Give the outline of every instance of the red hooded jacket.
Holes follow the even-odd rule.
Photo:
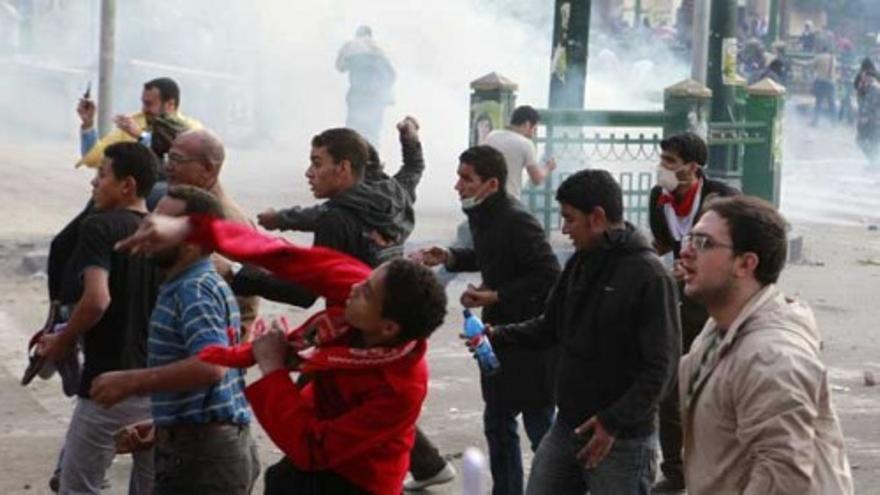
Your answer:
[[[340,337],[312,348],[317,359],[306,358],[305,368],[312,370],[313,381],[301,389],[294,384],[287,370],[278,370],[264,376],[246,389],[246,396],[258,420],[275,444],[302,470],[328,470],[338,473],[359,487],[377,494],[399,494],[409,465],[409,453],[415,439],[415,425],[427,392],[428,372],[425,358],[426,344],[424,340],[409,342],[398,348],[355,349],[346,346],[347,338],[344,327]],[[236,260],[262,266],[278,276],[295,282],[326,298],[327,309],[309,319],[306,324],[340,324],[340,315],[351,286],[367,278],[371,269],[354,258],[326,248],[302,248],[239,225],[207,217],[193,216],[191,222],[194,228],[189,240]],[[202,354],[202,359],[220,364],[246,366],[253,364],[250,345],[246,344],[233,348],[213,348]]]

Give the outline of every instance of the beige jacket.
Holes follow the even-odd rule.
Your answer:
[[[853,484],[840,426],[832,405],[826,368],[819,358],[820,339],[812,312],[807,306],[786,299],[775,285],[770,285],[754,296],[720,340],[713,357],[708,360],[703,375],[691,384],[705,352],[719,331],[711,318],[679,365],[679,386],[683,420],[685,477],[690,495],[754,494],[817,495],[853,494]]]

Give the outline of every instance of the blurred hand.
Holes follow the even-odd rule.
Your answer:
[[[556,157],[550,157],[545,161],[545,165],[547,172],[551,172],[555,170],[557,168],[557,164],[555,158]]]
[[[409,254],[409,258],[413,261],[420,264],[431,267],[446,263],[449,259],[450,253],[448,249],[438,246],[432,246],[432,247],[419,250]]]
[[[121,252],[134,254],[145,253],[149,254],[178,245],[183,242],[190,233],[191,228],[188,217],[172,217],[155,214],[151,214],[144,219],[139,226],[137,231],[129,237],[116,243],[115,249]]]
[[[673,266],[673,274],[674,278],[678,281],[683,281],[686,274],[682,264],[681,260],[675,260]]]
[[[400,134],[401,138],[413,141],[418,141],[419,138],[418,133],[420,127],[417,120],[411,116],[406,116],[402,121],[397,124],[397,128]]]
[[[498,300],[498,296],[497,292],[489,289],[478,288],[470,284],[460,298],[460,301],[463,306],[467,308],[484,307],[496,303]]]
[[[599,421],[597,417],[593,416],[583,424],[575,429],[574,433],[579,436],[586,436],[591,434],[590,439],[585,447],[578,452],[577,459],[583,463],[586,468],[595,468],[609,453],[615,441],[615,437],[608,432]]]
[[[59,361],[65,358],[68,353],[72,352],[74,342],[65,337],[64,333],[54,333],[52,334],[44,334],[39,341],[37,348],[37,354],[54,361]]]
[[[143,131],[134,121],[130,116],[124,115],[117,115],[114,119],[115,125],[121,130],[125,132],[135,139],[139,139]]]
[[[253,355],[264,375],[286,367],[285,363],[289,347],[284,334],[278,327],[273,325],[273,327],[260,336],[254,339],[252,349]]]
[[[90,390],[91,399],[103,407],[108,408],[131,396],[136,394],[138,381],[136,378],[136,371],[118,371],[106,372],[99,375],[93,380]]]
[[[268,230],[276,230],[279,228],[278,223],[278,218],[279,216],[275,209],[270,208],[258,214],[257,217],[258,224],[262,227]]]
[[[76,111],[81,121],[81,129],[86,130],[94,127],[94,120],[96,113],[96,105],[91,99],[81,98],[78,103]]]

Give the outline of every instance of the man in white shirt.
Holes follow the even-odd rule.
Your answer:
[[[543,167],[538,164],[535,146],[533,140],[537,132],[539,113],[532,106],[520,106],[515,109],[511,116],[510,125],[505,129],[492,131],[487,137],[484,144],[488,145],[500,151],[504,156],[508,169],[506,188],[509,195],[519,199],[522,189],[522,178],[523,168],[527,171],[532,184],[538,185],[542,183],[546,177],[557,166],[552,158],[546,161]]]

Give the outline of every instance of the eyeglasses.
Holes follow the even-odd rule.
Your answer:
[[[176,153],[169,153],[167,156],[168,162],[172,162],[181,164],[186,163],[195,162],[203,160],[203,157],[189,157]]]
[[[690,246],[698,252],[702,252],[713,249],[719,248],[734,249],[734,245],[721,243],[712,239],[709,235],[700,233],[689,233],[682,237],[682,246]]]

